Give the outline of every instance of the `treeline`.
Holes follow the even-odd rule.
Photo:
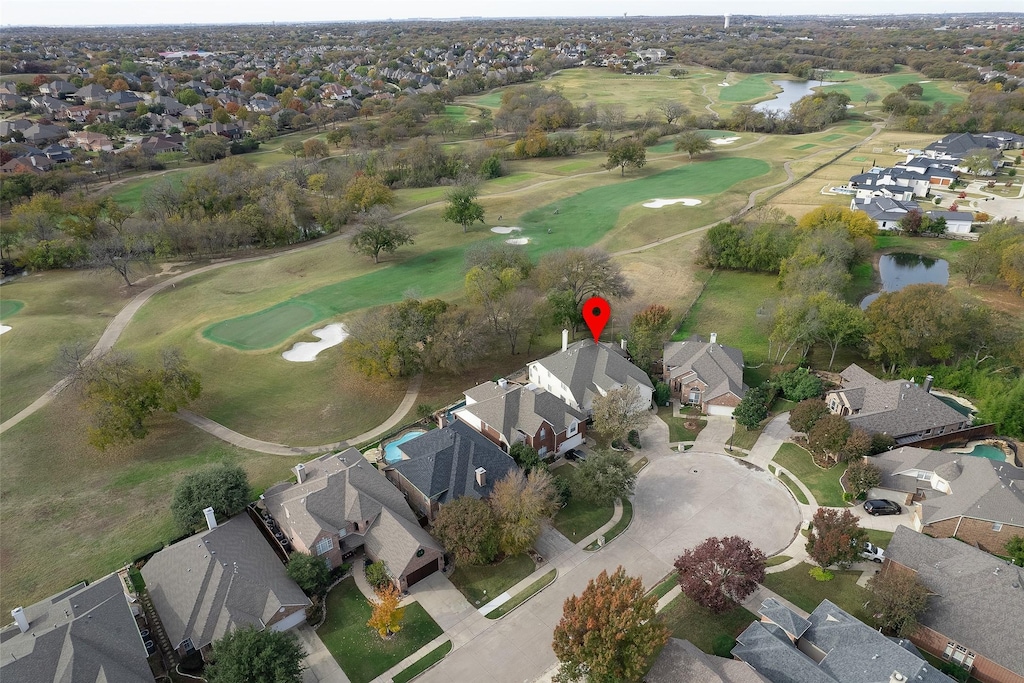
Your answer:
[[[947,106],[944,102],[937,102],[930,106],[924,103],[887,96],[882,108],[895,114],[895,127],[912,131],[942,134],[953,132],[963,132],[976,133],[1003,130],[1024,135],[1024,89],[1007,87],[997,82],[974,87],[965,101]]]
[[[845,119],[850,98],[846,94],[834,91],[816,93],[804,97],[792,104],[788,112],[782,113],[771,109],[764,111],[756,109],[754,105],[740,105],[734,108],[730,116],[718,126],[732,130],[785,134],[797,134],[818,131],[835,122]]]

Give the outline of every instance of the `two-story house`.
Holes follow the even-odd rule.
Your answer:
[[[739,349],[718,344],[716,333],[712,333],[708,342],[696,335],[685,341],[666,343],[663,352],[663,381],[669,385],[672,397],[684,404],[699,406],[702,413],[713,415],[731,415],[745,394],[748,387],[743,382],[744,355]]]

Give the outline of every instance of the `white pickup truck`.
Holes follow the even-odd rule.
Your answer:
[[[884,560],[884,549],[865,541],[862,546],[860,554],[861,557],[881,564]]]

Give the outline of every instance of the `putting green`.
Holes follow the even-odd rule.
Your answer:
[[[818,146],[814,143],[808,143],[792,148],[795,150],[805,150],[810,149],[816,146]]]
[[[203,333],[206,338],[242,350],[269,349],[285,341],[297,331],[321,320],[358,309],[400,301],[412,289],[421,298],[434,297],[462,289],[465,244],[429,252],[385,267],[370,273],[322,287],[254,313],[225,320],[209,326]],[[766,161],[740,157],[691,164],[643,178],[594,188],[534,210],[507,224],[523,226],[521,235],[531,240],[527,250],[534,259],[554,249],[593,245],[616,226],[619,214],[625,207],[659,197],[714,195],[741,181],[768,173],[771,167]],[[493,235],[492,240],[505,240],[506,236]]]
[[[775,87],[771,80],[780,78],[780,74],[754,74],[735,84],[721,89],[717,98],[722,102],[743,102],[766,97],[775,91]]]
[[[22,301],[7,299],[0,300],[0,318],[6,318],[14,315],[22,309],[24,305]]]
[[[823,137],[821,140],[825,142],[832,142],[840,139],[844,137],[844,135],[840,133],[835,133]]]

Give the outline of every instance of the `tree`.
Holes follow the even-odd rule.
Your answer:
[[[446,205],[442,213],[442,221],[451,222],[462,225],[465,233],[470,225],[476,222],[484,222],[485,211],[482,205],[475,201],[478,191],[474,184],[464,184],[451,188],[446,194]]]
[[[646,595],[641,579],[628,576],[620,565],[610,577],[604,569],[596,579],[591,579],[581,595],[568,597],[563,606],[563,615],[554,631],[553,649],[560,662],[559,670],[554,680],[563,683],[585,679],[590,683],[615,683],[638,680],[647,670],[651,658],[668,639],[668,631],[655,617],[657,596]]]
[[[148,263],[154,255],[154,248],[146,241],[135,235],[118,233],[114,233],[106,237],[92,240],[87,243],[87,253],[90,264],[96,267],[108,267],[119,275],[129,287],[134,286],[131,279],[134,266],[143,263]]]
[[[652,366],[652,357],[656,352],[660,354],[662,344],[669,331],[672,315],[670,309],[658,304],[653,304],[646,307],[635,315],[630,322],[628,343],[627,347],[634,364],[649,373]]]
[[[967,152],[958,165],[963,168],[976,175],[992,175],[996,167],[996,162],[1002,154],[999,150],[990,148],[981,148]]]
[[[878,94],[873,91],[868,90],[864,92],[864,93],[861,99],[865,102],[865,110],[870,103],[878,100],[879,98]]]
[[[780,389],[787,400],[798,402],[821,395],[823,388],[822,379],[805,368],[795,368],[795,369],[782,373],[773,378],[772,382]]]
[[[79,375],[85,397],[85,407],[93,412],[93,424],[88,431],[89,442],[101,450],[114,443],[143,439],[148,433],[147,419],[157,411],[173,413],[201,394],[201,380],[176,349],[165,349],[162,353],[162,368],[150,368],[140,365],[131,355],[114,351],[84,365]]]
[[[691,161],[694,154],[700,154],[712,149],[713,145],[708,138],[696,131],[685,131],[676,140],[674,147],[675,151],[684,151],[688,153],[688,156]]]
[[[851,461],[846,470],[846,479],[850,486],[850,493],[856,498],[861,498],[871,489],[877,486],[881,483],[881,472],[876,466],[863,458],[859,458]]]
[[[818,457],[837,462],[841,451],[845,445],[851,433],[851,429],[849,424],[843,416],[830,414],[819,418],[808,433],[808,449]]]
[[[955,273],[962,274],[969,288],[976,282],[985,280],[995,276],[999,263],[999,254],[979,243],[969,243],[962,249],[955,253],[950,264],[950,270]]]
[[[795,406],[790,412],[788,423],[791,428],[797,432],[805,433],[809,432],[816,422],[821,418],[829,414],[830,412],[825,402],[819,398],[810,398],[802,401]]]
[[[769,410],[768,401],[768,391],[763,387],[751,387],[746,393],[734,410],[733,416],[737,423],[749,430],[758,428],[760,424],[768,415]]]
[[[870,433],[860,428],[853,428],[838,454],[838,460],[841,462],[857,461],[871,454],[872,446],[872,437]]]
[[[350,136],[347,135],[345,130],[333,129],[327,132],[325,137],[327,142],[334,145],[337,149],[341,147],[341,143],[345,141]]]
[[[495,483],[490,498],[490,503],[499,527],[499,548],[507,555],[514,555],[524,552],[531,547],[540,534],[543,525],[552,517],[559,507],[559,497],[550,474],[543,470],[535,469],[525,476],[519,469],[510,471],[504,478]]]
[[[607,168],[619,167],[623,177],[626,166],[631,166],[640,169],[646,164],[646,150],[641,141],[631,138],[623,138],[611,144],[609,148]]]
[[[683,593],[693,601],[717,614],[727,611],[740,603],[754,591],[765,577],[766,557],[762,551],[751,546],[749,541],[738,536],[720,538],[716,537],[709,538],[694,548],[686,550],[674,563]]]
[[[524,471],[528,473],[539,466],[541,462],[538,452],[533,448],[524,442],[516,442],[509,448],[509,454]]]
[[[823,292],[812,297],[812,305],[816,307],[818,323],[816,330],[816,337],[829,346],[831,353],[828,368],[832,368],[837,351],[840,346],[850,346],[860,343],[868,329],[863,311],[857,306],[849,304],[828,293]]]
[[[390,207],[394,205],[395,201],[392,190],[377,177],[358,172],[346,186],[344,196],[347,203],[357,212],[366,212],[375,206],[381,205]]]
[[[248,683],[255,680],[264,683],[301,683],[303,667],[302,661],[306,654],[293,634],[269,629],[257,630],[252,625],[229,631],[220,639],[214,642],[203,676],[210,683]]]
[[[650,404],[645,402],[644,398],[637,386],[625,386],[608,391],[604,396],[595,396],[592,409],[593,419],[592,432],[600,447],[606,447],[613,442],[624,443],[630,431],[643,432],[651,422]]]
[[[908,285],[898,292],[883,292],[864,312],[871,330],[866,335],[871,357],[880,359],[884,368],[893,373],[897,365],[904,363],[915,365],[921,362],[944,361],[952,356],[965,332],[962,306],[953,293],[944,286],[932,284]]]
[[[323,559],[301,552],[295,551],[290,554],[287,569],[288,576],[299,585],[305,593],[312,595],[318,594],[326,589],[330,581],[330,571],[326,563]]]
[[[192,532],[205,522],[204,509],[211,506],[220,518],[229,517],[243,510],[251,498],[251,490],[245,471],[236,465],[223,463],[210,466],[188,474],[181,480],[175,490],[171,505],[172,515],[179,529],[185,532]]]
[[[901,231],[913,236],[920,235],[924,228],[924,222],[925,218],[922,212],[916,209],[911,209],[899,220],[898,224]]]
[[[1008,540],[1004,547],[1005,551],[1015,565],[1020,566],[1024,566],[1024,536],[1019,535],[1015,535]]]
[[[305,158],[312,159],[319,159],[328,157],[330,153],[326,142],[318,138],[311,138],[304,141],[302,145],[302,154]]]
[[[661,112],[664,116],[667,124],[671,125],[677,120],[687,115],[688,111],[687,107],[679,101],[671,100],[667,100],[662,102],[657,106],[657,110]]]
[[[813,516],[806,546],[806,551],[813,561],[823,568],[835,565],[845,568],[857,560],[867,533],[860,528],[856,516],[848,510],[839,510],[820,507]]]
[[[923,95],[924,90],[923,90],[922,86],[916,83],[907,83],[898,89],[899,94],[900,93],[909,100],[915,100],[920,99]]]
[[[483,500],[464,496],[441,506],[433,525],[433,533],[452,556],[456,565],[482,565],[490,563],[497,556],[499,545],[499,529],[492,508]]]
[[[871,595],[869,602],[875,621],[884,631],[896,637],[905,638],[911,637],[917,629],[919,616],[926,611],[930,590],[917,580],[915,572],[891,566],[870,578],[866,584]]]
[[[571,248],[547,253],[542,257],[537,268],[537,279],[541,289],[549,293],[556,292],[567,292],[571,309],[565,313],[573,314],[581,322],[580,313],[583,303],[592,296],[627,299],[632,296],[633,292],[617,264],[611,261],[610,255],[605,251],[595,248]]]
[[[228,143],[224,138],[218,135],[209,135],[207,136],[191,138],[187,144],[187,151],[190,157],[194,160],[203,163],[209,163],[217,159],[224,158],[228,152]]]
[[[397,588],[393,584],[389,583],[375,591],[375,599],[368,600],[372,609],[372,613],[367,625],[376,630],[382,639],[387,639],[401,630],[401,623],[404,617],[405,608],[399,607],[400,594]]]
[[[597,504],[610,504],[619,498],[630,497],[635,486],[636,476],[623,453],[610,451],[593,453],[577,467],[573,483],[573,497]]]
[[[845,230],[850,238],[865,237],[874,237],[877,231],[877,225],[864,211],[853,211],[846,207],[831,205],[826,205],[819,207],[804,215],[797,223],[798,232],[811,232],[815,230],[841,225]]]
[[[376,590],[392,584],[391,578],[384,562],[378,560],[365,567],[364,574],[369,584]]]
[[[393,253],[401,246],[414,243],[413,235],[411,231],[404,227],[391,222],[390,213],[385,207],[377,205],[364,216],[362,226],[353,237],[350,244],[351,248],[358,253],[372,257],[375,264],[379,262],[379,255],[382,251],[386,253]]]

